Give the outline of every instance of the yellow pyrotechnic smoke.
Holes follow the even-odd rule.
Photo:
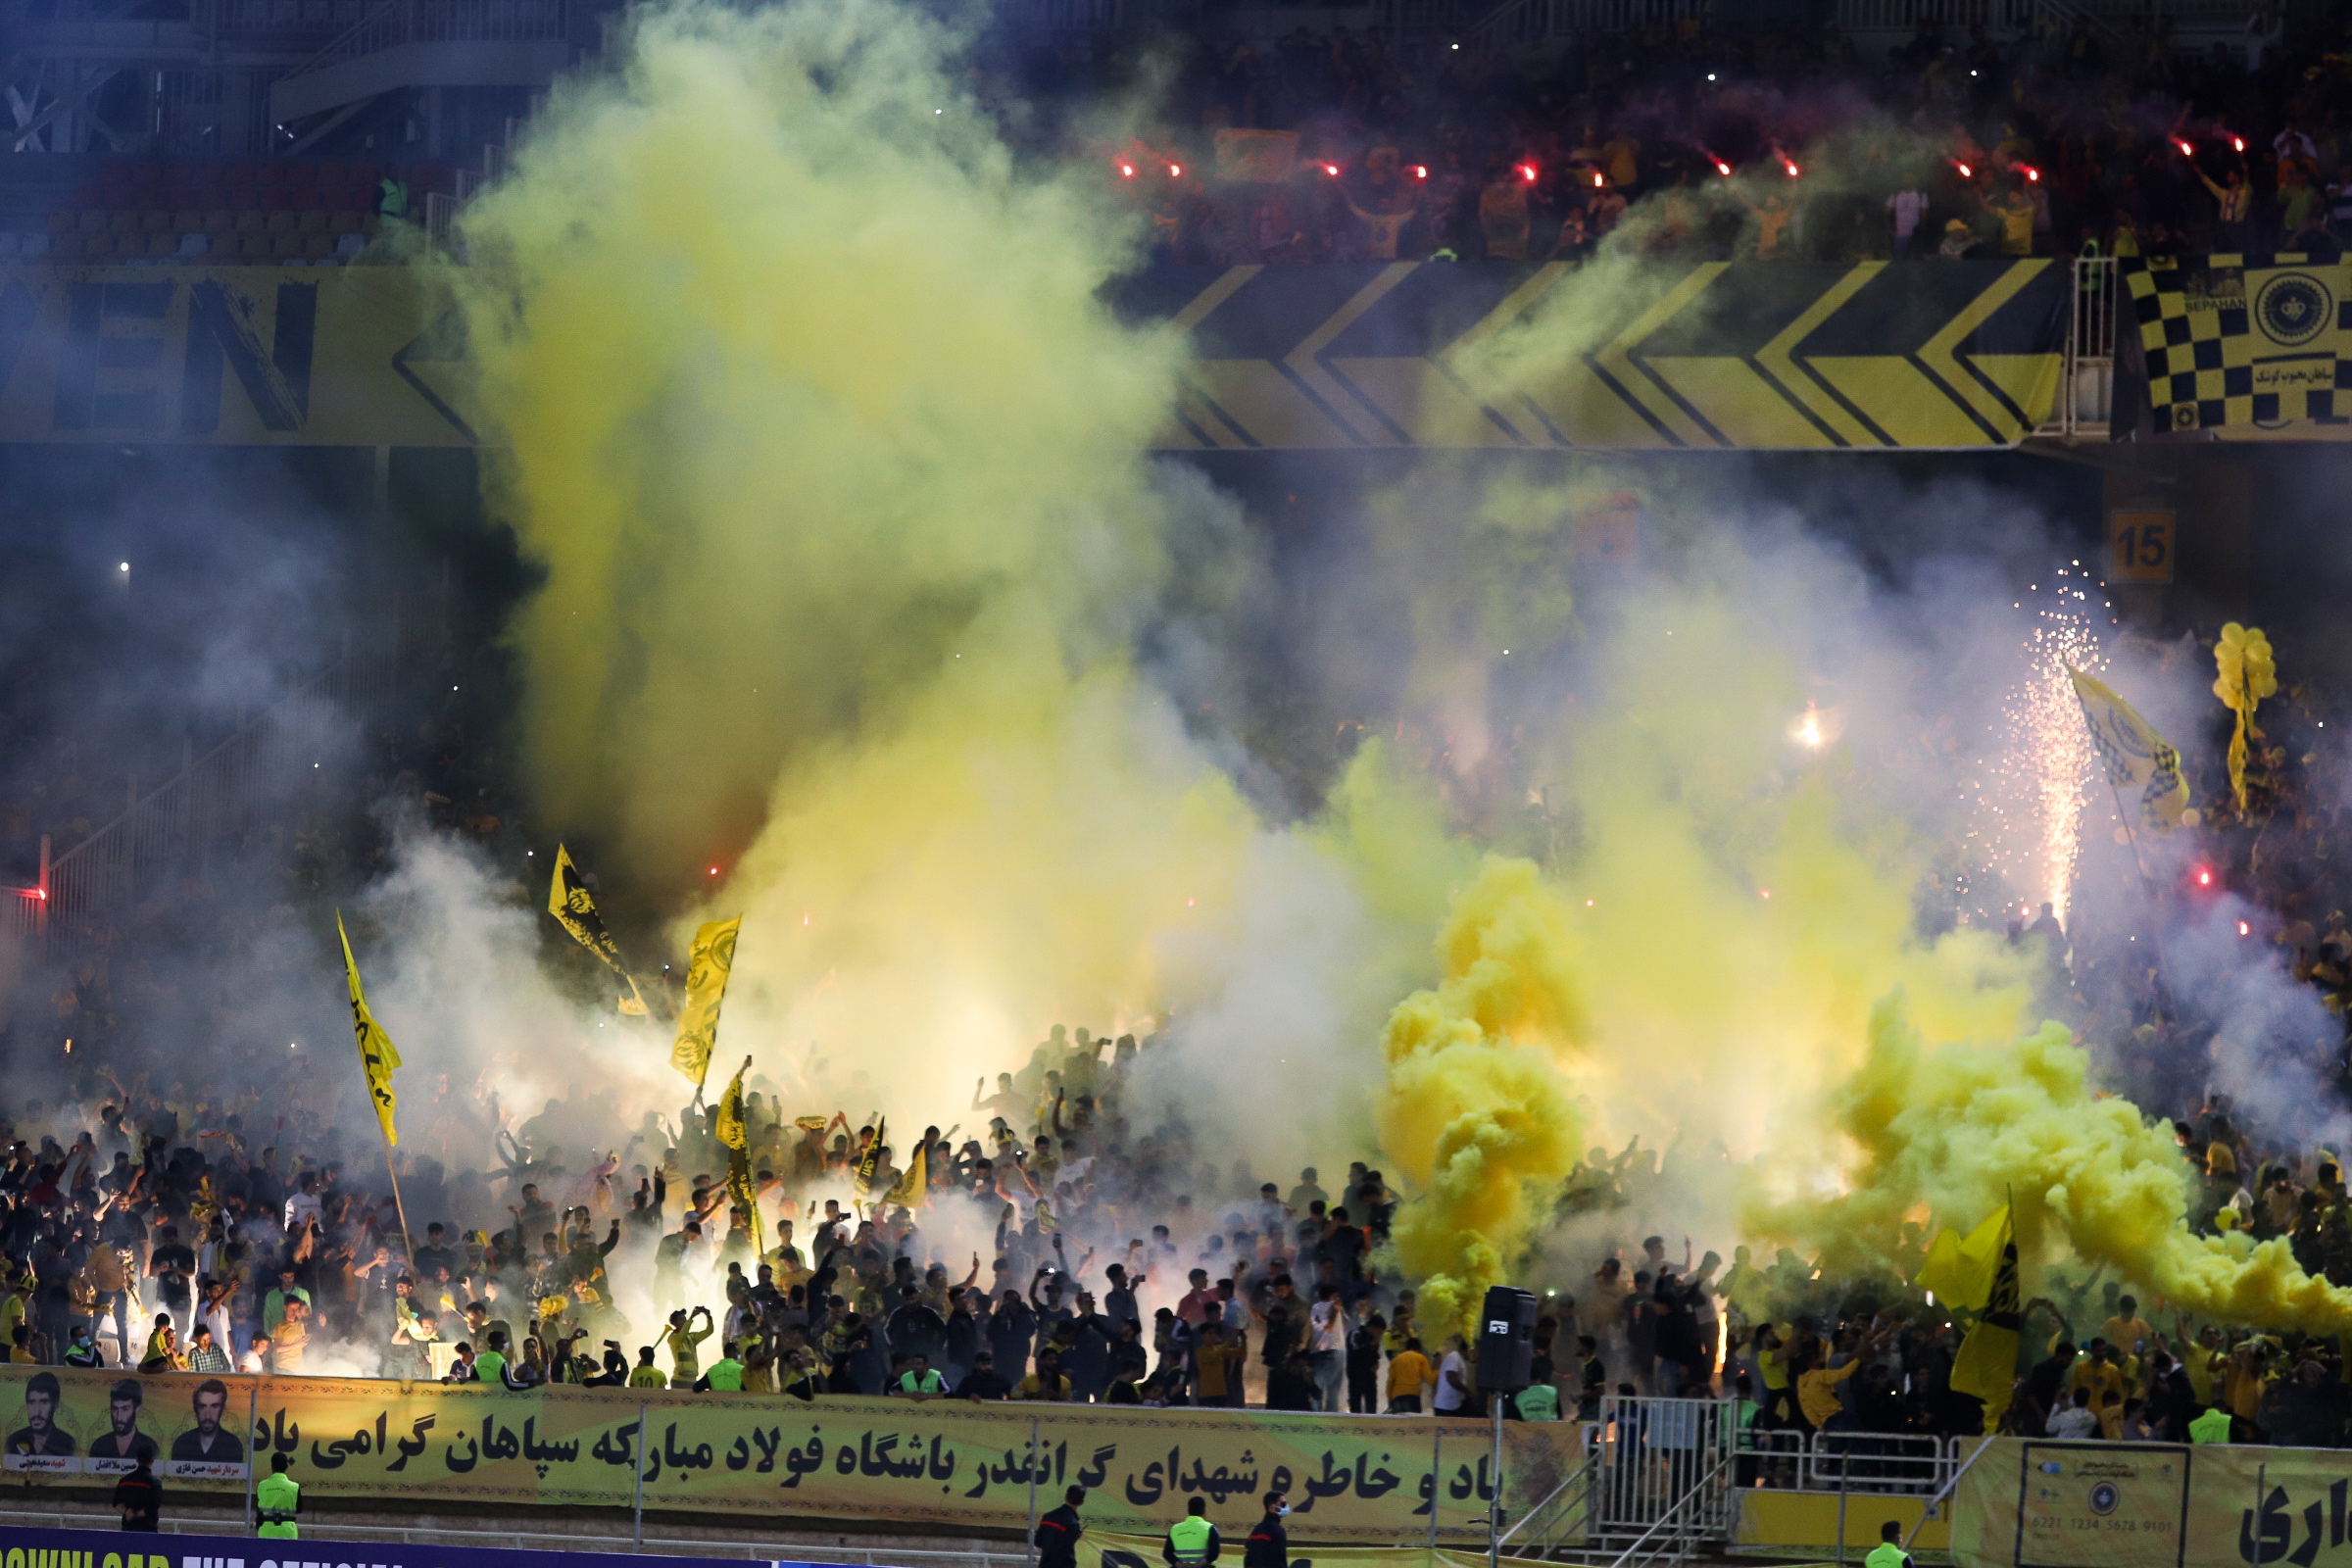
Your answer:
[[[1866,1062],[1832,1099],[1832,1123],[1857,1150],[1842,1196],[1822,1203],[1759,1207],[1750,1218],[1759,1230],[1819,1246],[1828,1270],[1850,1268],[1888,1249],[1906,1212],[1925,1204],[1944,1223],[1970,1224],[2013,1198],[2020,1252],[2028,1265],[2062,1245],[2195,1314],[2231,1322],[2334,1334],[2352,1327],[2352,1294],[2303,1272],[2283,1238],[2255,1246],[2247,1237],[2202,1238],[2186,1230],[2188,1170],[2166,1124],[2149,1125],[2127,1100],[2095,1096],[2086,1079],[2087,1057],[2054,1022],[2009,1045],[1925,1047],[1897,997],[1874,1013]]]
[[[733,973],[729,1025],[846,1059],[858,1041],[888,1045],[892,1080],[936,1110],[932,1067],[995,1067],[1056,1016],[1102,1027],[1160,1004],[1159,934],[1223,918],[1253,819],[1161,698],[1131,673],[1125,650],[1170,575],[1165,545],[1216,509],[1201,491],[1160,479],[1144,454],[1169,399],[1177,345],[1119,324],[1096,297],[1135,238],[1078,171],[1018,164],[948,64],[956,42],[907,7],[847,3],[742,10],[679,3],[643,9],[618,74],[563,87],[506,180],[469,210],[464,298],[504,457],[492,496],[547,577],[519,619],[527,743],[551,814],[598,833],[626,884],[669,904],[691,883],[761,935]]]
[[[1568,909],[1531,861],[1491,858],[1458,899],[1439,941],[1443,978],[1399,1003],[1382,1034],[1387,1070],[1378,1115],[1381,1139],[1421,1196],[1400,1212],[1394,1234],[1405,1269],[1423,1279],[1419,1299],[1424,1320],[1450,1330],[1466,1325],[1489,1286],[1503,1282],[1544,1211],[1538,1205],[1574,1164],[1581,1151],[1581,1123],[1566,1094],[1557,1061],[1585,1036],[1583,1006],[1568,962],[1574,946]]]
[[[2249,759],[2249,739],[2261,740],[2263,734],[2252,722],[2260,701],[2276,694],[2278,689],[2274,652],[2264,632],[2233,621],[2223,625],[2215,647],[2217,676],[2210,689],[2235,715],[2233,734],[2226,757],[2235,805],[2241,813],[2247,808],[2246,768]]]

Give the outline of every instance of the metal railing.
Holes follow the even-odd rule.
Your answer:
[[[2053,433],[2070,438],[2093,429],[2103,431],[2111,418],[2120,263],[2111,258],[2084,258],[2073,261],[2073,287],[2057,406],[2052,413]]]
[[[32,893],[9,889],[9,916],[16,934],[51,956],[97,936],[108,924],[130,911],[166,878],[197,870],[210,847],[259,829],[278,817],[290,796],[320,776],[356,738],[346,710],[371,704],[390,682],[391,642],[356,655],[348,644],[343,654],[202,756],[187,755],[178,773],[143,795],[135,778],[126,783],[123,811],[51,859],[44,836],[42,879]]]
[[[1837,0],[1833,24],[1843,33],[1909,33],[1925,24],[1960,35],[1975,27],[2021,36],[2059,37],[2083,24],[2112,44],[2124,43],[2127,28],[2152,27],[2161,23],[2208,26],[2241,24],[2261,9],[2260,0],[2202,0],[2191,8],[2143,0]],[[1718,7],[1709,0],[1506,0],[1493,7],[1470,7],[1457,0],[1384,0],[1374,9],[1378,27],[1399,35],[1458,32],[1472,49],[1524,47],[1575,35],[1638,32],[1658,28],[1709,27],[1719,24]]]
[[[567,0],[387,0],[287,74],[291,78],[398,46],[416,42],[491,42],[560,40],[567,36]]]
[[[1502,1555],[1543,1560],[1583,1544],[1592,1523],[1594,1499],[1602,1471],[1599,1423],[1585,1423],[1579,1447],[1585,1456],[1575,1471],[1517,1520],[1495,1543],[1495,1550]]]
[[[1658,1398],[1613,1396],[1605,1399],[1599,1412],[1597,1448],[1602,1466],[1591,1512],[1592,1539],[1605,1540],[1631,1533],[1646,1535],[1672,1512],[1700,1537],[1722,1540],[1729,1530],[1728,1477],[1738,1436],[1735,1407],[1719,1399]],[[1711,1494],[1701,1495],[1700,1478],[1714,1478]]]

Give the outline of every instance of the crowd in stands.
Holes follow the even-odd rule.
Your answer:
[[[1112,172],[1152,219],[1156,255],[1193,264],[1423,258],[1576,261],[1601,252],[1675,259],[1873,259],[2297,251],[2333,257],[2352,226],[2352,100],[2337,23],[2294,33],[2264,12],[2237,41],[2200,51],[2176,47],[2168,22],[2129,36],[2092,24],[2015,34],[1923,24],[1901,48],[1866,57],[1832,26],[1774,36],[1661,24],[1638,33],[1577,36],[1549,50],[1511,54],[1447,43],[1396,45],[1378,34],[1297,30],[1268,47],[1243,38],[1201,40],[1177,86],[1167,134],[1115,151]]]
[[[429,162],[391,164],[322,160],[113,160],[106,162],[99,177],[76,190],[68,205],[50,212],[41,230],[22,232],[0,226],[0,260],[156,262],[262,261],[275,265],[348,262],[362,253],[385,220],[404,221],[428,192],[452,188],[457,172]]]

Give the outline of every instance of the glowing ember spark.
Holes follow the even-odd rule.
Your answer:
[[[2067,666],[2096,673],[2106,662],[2097,632],[2107,617],[2107,605],[2088,602],[2066,567],[2060,567],[2049,605],[2038,609],[2023,650],[2027,672],[2003,702],[2003,753],[1990,766],[1999,783],[1983,798],[1981,809],[1993,819],[1985,836],[1994,843],[1993,858],[2018,891],[2029,895],[2035,887],[2061,922],[2067,921],[2082,841],[2082,815],[2098,782],[2097,760]]]

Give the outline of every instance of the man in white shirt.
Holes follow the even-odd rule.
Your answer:
[[[1461,1415],[1468,1399],[1473,1368],[1464,1351],[1464,1343],[1459,1335],[1448,1336],[1445,1354],[1440,1364],[1432,1408],[1439,1415]]]
[[[2099,1423],[2096,1414],[2089,1408],[2090,1389],[2086,1386],[2075,1389],[2072,1404],[2052,1415],[2046,1426],[2046,1435],[2054,1439],[2077,1441],[2098,1437]]]
[[[322,1213],[322,1203],[317,1195],[318,1177],[316,1172],[305,1171],[300,1178],[297,1191],[287,1198],[284,1207],[284,1224],[288,1235],[298,1238],[306,1226]]]
[[[1320,1409],[1328,1414],[1340,1412],[1345,1386],[1345,1354],[1346,1317],[1340,1299],[1340,1287],[1335,1283],[1327,1282],[1318,1287],[1316,1302],[1309,1308],[1308,1360],[1317,1386]]]
[[[1928,206],[1928,197],[1924,191],[1900,190],[1887,197],[1886,205],[1892,216],[1894,243],[1893,254],[1897,260],[1910,259],[1913,253],[1914,240]]]

